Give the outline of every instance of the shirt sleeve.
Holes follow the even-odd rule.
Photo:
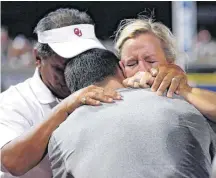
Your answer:
[[[50,139],[48,146],[48,151],[49,159],[51,163],[51,167],[53,176],[53,178],[57,178],[68,177],[65,164],[60,147],[60,143],[58,143],[56,142],[54,134],[53,134]]]
[[[211,135],[212,141],[210,147],[210,152],[212,160],[214,159],[212,158],[216,158],[216,123],[210,120],[208,120],[208,121],[210,128]]]
[[[31,123],[29,121],[20,110],[16,109],[17,108],[9,105],[4,105],[6,106],[0,106],[0,148],[1,148],[6,144],[12,140],[19,136],[25,131],[31,127]]]
[[[74,155],[77,143],[80,137],[80,130],[82,130],[82,127],[78,124],[80,124],[79,119],[76,119],[79,121],[74,120],[73,114],[72,114],[53,132],[48,145],[48,153],[51,165],[53,176],[53,178],[63,178],[61,177],[73,178],[73,168],[74,161],[72,161],[75,155]]]

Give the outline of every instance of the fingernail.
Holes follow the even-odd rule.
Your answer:
[[[119,94],[117,97],[117,99],[121,99],[122,98]]]
[[[101,102],[100,101],[96,101],[96,104],[100,104]]]
[[[161,96],[163,93],[161,91],[157,91],[157,95]]]
[[[109,98],[108,101],[111,102],[114,100],[111,98]]]
[[[172,93],[168,93],[167,96],[167,97],[172,98]]]
[[[156,89],[155,88],[151,88],[151,91],[156,92]]]
[[[134,88],[139,88],[139,83],[135,83],[134,86]]]

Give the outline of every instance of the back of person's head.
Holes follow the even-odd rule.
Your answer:
[[[40,32],[42,32],[53,29],[64,27],[72,25],[83,24],[93,24],[93,20],[92,19],[86,12],[82,12],[78,10],[70,8],[61,8],[51,13],[50,13],[40,20],[35,28],[34,32],[37,34]],[[38,55],[43,58],[49,57],[55,54],[55,52],[47,45],[49,44],[43,44],[38,42],[36,46],[37,52],[38,50]]]
[[[70,59],[70,60],[67,64],[65,70],[65,78],[68,88],[72,91],[70,92],[74,92],[80,89],[99,82],[103,81],[106,77],[113,76],[116,74],[118,63],[119,61],[117,57],[111,52],[107,50],[101,49],[92,49],[78,55],[75,57]]]
[[[168,60],[171,60],[167,62],[172,62],[176,59],[177,53],[176,39],[175,38],[171,32],[168,27],[167,27],[163,24],[159,22],[154,22],[153,18],[141,17],[137,18],[139,19],[128,19],[122,20],[117,30],[115,38],[115,49],[116,49],[119,56],[120,58],[121,56],[121,50],[125,42],[129,39],[135,38],[141,34],[149,33],[154,34],[157,38],[161,40],[163,47],[163,49]]]

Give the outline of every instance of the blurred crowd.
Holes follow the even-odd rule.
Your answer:
[[[23,68],[31,66],[34,66],[34,62],[32,54],[33,47],[35,42],[34,40],[28,39],[23,35],[21,34],[17,35],[14,39],[9,36],[7,28],[3,27],[1,27],[1,66],[4,67],[8,67],[14,69]]]
[[[216,70],[216,43],[215,39],[211,36],[210,32],[206,29],[204,29],[199,31],[196,38],[195,37],[194,50],[192,51],[196,56],[194,60],[193,58],[190,62],[195,65],[201,65],[209,67],[214,67]]]

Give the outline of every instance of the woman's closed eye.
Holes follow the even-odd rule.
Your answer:
[[[158,61],[145,61],[152,64]]]
[[[145,61],[152,64],[158,61],[156,60],[151,57],[148,56],[144,58]]]
[[[126,66],[131,67],[136,66],[138,63],[138,61],[132,61],[134,62],[127,63]]]

